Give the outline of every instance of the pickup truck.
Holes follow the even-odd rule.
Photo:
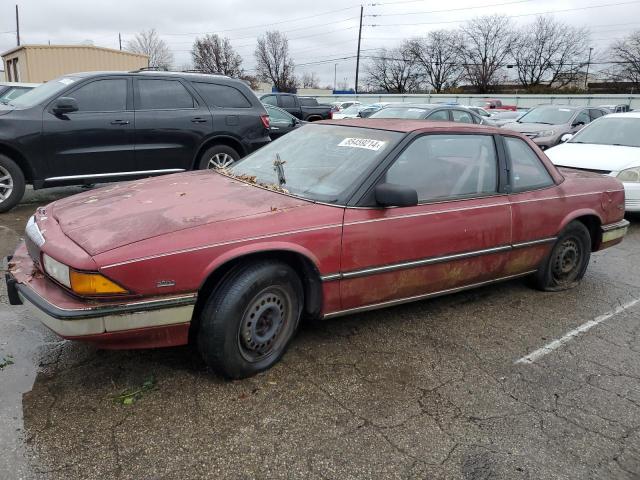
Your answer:
[[[273,93],[260,96],[260,100],[265,104],[276,106],[286,111],[300,120],[312,122],[314,121],[332,119],[332,106],[319,104],[313,105],[309,105],[309,97],[298,97],[297,95],[288,93]]]
[[[507,105],[503,104],[501,100],[497,99],[486,99],[482,101],[476,106],[481,107],[485,109],[505,110],[516,111],[518,106],[512,105]]]

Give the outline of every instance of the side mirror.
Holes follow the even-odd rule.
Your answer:
[[[54,114],[59,115],[74,112],[79,110],[77,102],[74,98],[68,97],[61,97],[56,100],[53,106],[52,110]]]
[[[577,127],[586,125],[585,124],[585,123],[581,121],[580,121],[573,123],[572,127]]]
[[[412,188],[400,185],[387,183],[377,184],[374,191],[376,201],[380,206],[391,207],[391,206],[402,207],[413,206],[418,204],[418,198],[417,191]]]
[[[567,134],[562,135],[560,140],[564,143],[572,139],[574,135],[569,133],[565,133]]]
[[[299,124],[301,122],[296,118],[294,116],[291,120],[291,126],[295,126]]]

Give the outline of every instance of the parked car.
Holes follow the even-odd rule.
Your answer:
[[[63,76],[42,85],[0,107],[0,212],[9,210],[21,199],[27,182],[36,189],[51,186],[102,182],[136,178],[194,169],[227,166],[270,141],[268,116],[263,106],[244,82],[217,75],[142,71],[138,72],[84,73]]]
[[[329,105],[317,105],[315,106],[302,104],[298,96],[294,94],[286,93],[273,93],[260,96],[260,100],[264,103],[276,106],[286,111],[298,119],[311,122],[326,119],[332,118],[332,107]]]
[[[186,344],[191,336],[209,366],[226,377],[242,378],[269,368],[282,357],[302,317],[323,319],[376,309],[526,276],[541,290],[560,291],[577,285],[585,273],[591,253],[621,242],[629,223],[623,219],[624,189],[616,178],[568,170],[561,173],[531,141],[518,133],[486,127],[403,120],[350,119],[308,124],[275,141],[220,172],[191,172],[102,188],[57,201],[39,209],[27,224],[26,237],[8,263],[7,290],[11,304],[30,304],[49,328],[66,338],[91,342],[103,348],[145,348]]]
[[[612,113],[623,113],[632,111],[632,110],[628,104],[615,104],[611,105],[602,105],[599,107],[607,110]]]
[[[475,113],[481,117],[487,118],[491,118],[492,116],[488,111],[481,107],[477,106],[468,106],[468,105],[464,107],[467,108]]]
[[[568,133],[575,133],[595,119],[607,114],[606,110],[596,107],[586,107],[563,105],[541,105],[530,110],[515,121],[504,125],[505,128],[523,133],[533,140],[538,146],[544,150],[559,144],[562,136]]]
[[[371,106],[360,104],[356,104],[343,109],[337,112],[334,112],[332,116],[333,119],[353,118],[357,118],[362,111]]]
[[[332,102],[332,109],[334,113],[338,112],[342,112],[344,110],[356,105],[361,105],[361,103],[357,101],[351,100],[353,101],[346,101]]]
[[[391,104],[391,102],[380,102],[372,104],[366,105],[358,112],[358,117],[363,118],[367,118],[379,110],[386,106]]]
[[[265,103],[264,105],[269,116],[270,129],[269,127],[269,135],[272,140],[274,140],[298,128],[308,122],[303,122],[282,109]]]
[[[492,109],[501,110],[513,110],[513,111],[517,110],[517,105],[509,105],[503,104],[501,100],[497,99],[486,99],[482,101],[476,106],[478,106],[488,110],[494,110]]]
[[[370,115],[371,118],[420,119],[434,121],[449,121],[465,123],[491,125],[491,121],[483,118],[466,108],[459,106],[444,104],[415,104],[406,103],[389,105]]]
[[[640,212],[640,113],[631,112],[622,114],[610,114],[595,121],[590,124],[564,143],[548,150],[547,154],[554,164],[561,166],[615,177],[623,183],[626,195],[625,206],[626,211],[633,212]]]
[[[299,96],[298,98],[302,106],[308,106],[319,107],[317,106],[326,107],[333,107],[331,106],[333,105],[320,103],[314,98],[313,97]]]
[[[490,118],[494,125],[500,127],[514,122],[518,120],[526,112],[514,111],[496,111],[494,110]]]
[[[6,82],[0,82],[0,103],[5,104],[27,92],[40,85],[36,83],[28,83]]]

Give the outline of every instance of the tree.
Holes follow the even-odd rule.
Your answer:
[[[621,81],[628,81],[632,83],[636,86],[640,86],[640,30],[639,30],[616,42],[612,45],[609,52],[612,58],[616,63],[611,72],[614,79]]]
[[[519,81],[523,87],[529,88],[541,85],[564,87],[576,80],[585,64],[590,36],[588,29],[575,27],[555,20],[551,17],[545,16],[539,16],[532,25],[525,26],[518,36],[518,40],[514,44],[513,55]]]
[[[150,30],[138,33],[134,38],[126,43],[125,49],[131,52],[143,54],[149,56],[149,67],[165,70],[169,70],[173,63],[173,55],[164,40],[160,39],[154,28]]]
[[[366,68],[366,81],[369,87],[375,90],[383,90],[389,93],[405,93],[417,90],[420,85],[421,76],[418,70],[417,65],[407,43],[390,50],[381,49],[379,55],[371,56],[371,61]]]
[[[511,48],[515,38],[514,30],[508,17],[499,15],[493,15],[475,18],[462,27],[462,34],[465,42],[460,51],[466,78],[481,93],[487,93],[498,81],[502,68],[506,65],[506,61],[511,52]]]
[[[216,34],[211,35],[206,35],[202,38],[197,38],[194,43],[191,53],[192,58],[195,69],[208,73],[217,73],[236,78],[241,77],[244,73],[242,67],[242,58],[235,52],[228,38],[222,38]]]
[[[463,41],[460,32],[440,30],[429,32],[426,37],[410,40],[407,45],[408,51],[417,64],[427,84],[431,86],[436,93],[440,93],[444,90],[456,86],[463,73],[461,62],[461,54]]]
[[[319,88],[319,78],[315,72],[310,73],[306,72],[302,76],[300,82],[302,88],[315,88],[315,89]]]
[[[285,92],[292,91],[296,88],[295,65],[289,53],[288,39],[285,35],[278,31],[268,31],[265,35],[259,38],[257,44],[255,52],[256,66],[259,78],[264,81],[271,82],[276,89],[281,92]]]

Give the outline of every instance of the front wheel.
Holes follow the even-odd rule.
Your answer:
[[[226,145],[217,145],[207,149],[200,158],[198,166],[199,169],[223,169],[227,168],[240,159],[240,156],[236,150]]]
[[[533,277],[534,286],[545,291],[560,291],[572,288],[579,284],[585,273],[590,259],[591,247],[591,238],[589,230],[580,221],[573,221],[563,230],[550,253]]]
[[[239,267],[226,277],[222,284],[213,292],[202,311],[197,338],[198,348],[208,366],[218,373],[228,378],[245,378],[267,369],[279,361],[289,344],[297,328],[302,309],[303,291],[300,279],[294,270],[284,263],[273,261],[262,261]]]
[[[24,175],[19,166],[7,156],[0,154],[0,213],[7,212],[17,204],[23,197],[25,189],[25,180]]]

